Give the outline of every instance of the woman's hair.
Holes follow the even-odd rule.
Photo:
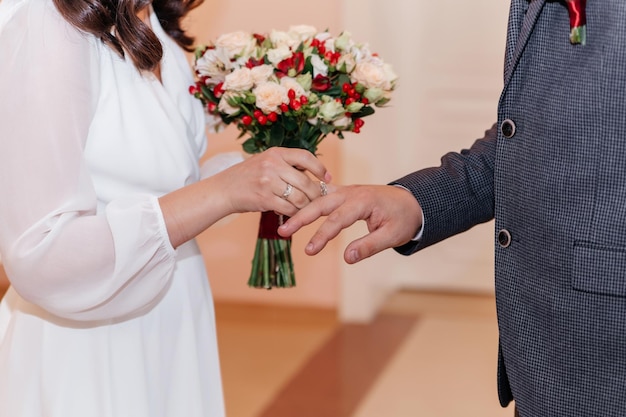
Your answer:
[[[137,17],[137,13],[151,3],[163,29],[183,48],[188,51],[192,50],[194,39],[188,36],[181,27],[181,20],[188,12],[201,4],[204,0],[53,0],[55,5],[63,17],[74,26],[83,31],[94,35],[123,57],[128,56],[139,70],[153,70],[161,60],[163,54],[162,45],[152,30]]]

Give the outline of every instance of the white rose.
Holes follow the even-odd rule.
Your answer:
[[[228,53],[230,59],[237,57],[250,55],[256,45],[256,39],[249,33],[242,31],[238,31],[219,36],[215,43],[218,48],[224,48]]]
[[[289,32],[293,38],[295,38],[302,42],[315,36],[318,30],[313,26],[307,25],[294,25],[289,28]]]
[[[218,110],[222,113],[231,116],[235,115],[240,112],[240,107],[233,104],[235,99],[239,96],[227,92],[222,96],[218,105]]]
[[[296,34],[288,33],[288,32],[272,30],[269,35],[269,38],[272,44],[276,48],[286,47],[289,48],[294,49],[300,44],[300,40]]]
[[[254,85],[254,80],[251,73],[250,69],[246,67],[242,67],[235,70],[231,73],[226,76],[224,82],[223,89],[227,91],[232,91],[241,92],[250,90]]]
[[[268,50],[267,53],[268,60],[273,64],[276,65],[282,61],[292,56],[292,51],[287,45],[283,45],[276,48]]]
[[[268,81],[274,73],[274,68],[270,65],[263,64],[259,66],[253,67],[251,70],[251,75],[256,85]]]
[[[379,88],[383,90],[391,90],[393,87],[393,82],[395,82],[396,76],[388,65],[383,64],[379,61],[364,61],[357,64],[354,70],[350,75],[353,81],[361,84],[368,88]]]
[[[322,104],[319,109],[318,115],[326,122],[330,122],[334,120],[340,116],[345,114],[345,110],[342,104],[334,100],[332,100]]]
[[[277,111],[279,106],[284,103],[288,103],[289,99],[285,88],[279,84],[274,82],[266,82],[257,86],[253,91],[256,97],[256,106],[266,114]]]
[[[208,77],[207,82],[210,84],[217,84],[224,81],[227,74],[231,72],[232,66],[225,50],[220,48],[215,49],[210,49],[205,52],[203,56],[198,59],[195,65],[195,68],[199,75],[204,77]]]
[[[323,76],[327,76],[328,74],[328,67],[322,58],[320,58],[318,54],[313,54],[311,57],[311,63],[313,67],[313,77],[318,76],[316,75],[321,74]]]
[[[297,99],[299,99],[302,95],[306,95],[306,92],[302,85],[294,78],[289,77],[285,76],[286,77],[281,78],[280,82],[281,86],[283,86],[287,92],[291,89],[294,90]]]

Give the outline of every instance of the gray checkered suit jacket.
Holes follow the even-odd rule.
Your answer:
[[[503,90],[498,106],[498,122],[467,150],[443,156],[441,166],[416,172],[396,181],[412,191],[424,209],[425,229],[421,243],[396,249],[407,255],[495,217],[495,283],[500,340],[498,382],[500,403],[505,406],[514,398],[522,417],[626,416],[626,0],[587,0],[587,45],[570,45],[568,10],[562,1],[513,0],[509,19]]]

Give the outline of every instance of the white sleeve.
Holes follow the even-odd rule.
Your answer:
[[[99,320],[120,318],[150,307],[168,285],[174,267],[176,251],[171,247],[156,196],[139,196],[110,203],[103,212],[97,214],[97,199],[83,153],[98,93],[98,55],[95,39],[79,32],[62,19],[50,1],[27,1],[0,30],[0,253],[11,284],[23,298],[59,316],[79,320]]]

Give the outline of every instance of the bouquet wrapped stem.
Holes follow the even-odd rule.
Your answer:
[[[276,231],[279,225],[282,224],[287,217],[283,215],[272,212],[263,212],[261,215],[258,237],[252,264],[252,269],[248,283],[250,287],[270,289],[275,287],[284,288],[295,286],[295,276],[291,252],[291,238],[285,238],[279,235]]]

